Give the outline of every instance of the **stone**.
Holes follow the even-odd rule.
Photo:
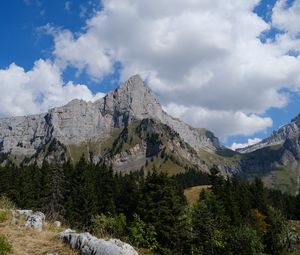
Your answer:
[[[14,212],[19,215],[24,216],[26,219],[30,217],[33,213],[33,211],[31,210],[15,210]]]
[[[61,222],[59,221],[55,221],[53,224],[54,227],[59,227],[57,228],[61,227]]]
[[[64,145],[79,144],[94,138],[101,139],[106,138],[114,128],[123,127],[134,120],[139,120],[150,118],[167,125],[179,134],[182,139],[197,151],[201,150],[214,151],[220,146],[218,139],[211,132],[204,129],[196,129],[181,121],[168,115],[162,108],[157,97],[144,83],[140,76],[135,75],[116,89],[94,103],[76,99],[64,106],[51,109],[46,113],[34,115],[17,117],[4,118],[0,119],[0,153],[7,154],[22,158],[34,156],[43,146],[55,139]]]
[[[31,228],[32,228],[38,231],[42,231],[43,229],[43,225],[45,221],[45,215],[41,212],[34,212],[31,210],[16,210],[15,212],[19,215],[24,216],[26,220],[25,226]]]
[[[300,113],[296,118],[292,119],[292,121],[286,125],[282,126],[278,130],[273,132],[272,135],[253,145],[244,148],[238,149],[237,150],[238,152],[243,153],[248,153],[264,148],[277,145],[282,145],[287,141],[291,141],[292,143],[296,137],[297,139],[300,135]]]
[[[71,248],[80,251],[80,255],[92,255],[90,254],[97,255],[139,255],[132,246],[117,239],[112,239],[106,240],[97,238],[88,233],[84,233],[78,234],[75,230],[67,229],[59,234],[59,237],[64,240],[65,243],[69,244]]]

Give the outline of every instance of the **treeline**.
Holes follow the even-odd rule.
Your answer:
[[[41,210],[54,220],[61,220],[73,228],[90,231],[100,237],[117,237],[138,247],[151,249],[157,254],[179,254],[183,255],[212,254],[280,254],[291,245],[286,243],[287,224],[286,219],[299,219],[300,198],[282,194],[283,193],[267,190],[259,179],[251,183],[242,182],[238,178],[224,179],[214,167],[209,176],[203,175],[203,180],[192,170],[173,178],[155,170],[146,176],[141,172],[125,175],[115,174],[110,167],[103,164],[96,165],[86,162],[83,158],[76,164],[66,163],[62,165],[50,165],[45,161],[40,169],[37,165],[19,167],[12,165],[0,168],[0,193],[4,194],[15,202],[21,208]],[[198,201],[192,208],[187,205],[182,189],[195,183],[187,181],[194,176],[198,177],[197,184],[209,181],[213,188],[201,193]]]

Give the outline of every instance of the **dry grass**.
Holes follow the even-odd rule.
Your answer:
[[[148,249],[145,249],[141,248],[137,250],[139,255],[154,255],[156,254]]]
[[[0,224],[0,234],[6,237],[8,241],[13,247],[13,252],[9,254],[20,255],[41,255],[46,254],[52,252],[56,252],[62,255],[78,255],[78,253],[74,252],[61,241],[57,236],[61,229],[55,228],[49,224],[45,224],[44,230],[41,232],[32,229],[26,228],[21,224],[22,220],[18,220],[19,224],[14,225],[10,224],[10,219]]]
[[[210,185],[198,185],[200,186],[195,186],[184,190],[184,194],[187,200],[188,205],[192,206],[193,205],[198,201],[199,197],[200,194],[202,190],[206,190],[212,186]]]

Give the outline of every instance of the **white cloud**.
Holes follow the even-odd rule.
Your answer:
[[[49,61],[39,60],[34,63],[33,69],[27,71],[13,63],[7,69],[0,69],[0,88],[1,92],[0,103],[0,116],[15,115],[22,115],[43,112],[54,106],[60,106],[75,98],[94,101],[104,95],[100,93],[93,95],[86,85],[74,84],[72,82],[64,83],[61,77],[61,71],[56,65]]]
[[[295,0],[292,5],[290,7],[287,0],[278,0],[273,8],[272,21],[273,26],[285,31],[285,32],[295,36],[300,33],[299,21],[300,23],[300,2],[299,0]]]
[[[111,72],[113,67],[113,64],[109,55],[109,51],[105,51],[104,45],[100,45],[98,40],[92,35],[88,34],[83,35],[76,39],[75,39],[73,34],[67,30],[61,31],[58,33],[54,30],[50,30],[48,31],[55,34],[55,45],[56,45],[54,53],[56,57],[56,64],[62,68],[64,68],[68,65],[71,65],[77,68],[80,72],[85,70],[93,79],[98,79]]]
[[[253,138],[255,139],[248,139],[248,142],[246,143],[233,143],[230,147],[230,149],[234,150],[242,148],[245,148],[251,145],[253,145],[258,143],[263,139],[257,138]]]
[[[150,87],[161,96],[164,105],[168,105],[169,112],[175,112],[178,106],[185,109],[183,118],[191,124],[212,129],[219,135],[224,136],[239,134],[252,134],[271,126],[273,121],[267,117],[261,117],[265,111],[272,107],[285,107],[288,102],[288,94],[282,92],[282,88],[300,90],[300,63],[299,58],[285,54],[296,42],[299,47],[299,42],[291,39],[290,34],[298,33],[299,0],[296,0],[289,14],[283,6],[286,1],[279,1],[273,11],[273,25],[269,24],[252,12],[259,0],[240,1],[234,0],[199,1],[193,0],[155,0],[151,1],[145,0],[136,1],[128,0],[104,0],[102,9],[89,19],[83,32],[74,34],[67,30],[55,31],[54,36],[56,64],[63,68],[68,65],[76,67],[80,72],[86,71],[92,79],[100,80],[106,75],[114,71],[113,66],[117,61],[122,64],[121,79],[124,80],[136,73],[141,74],[147,81]],[[272,25],[289,32],[287,41],[282,38],[263,44],[259,38],[261,33],[271,28]],[[285,42],[280,44],[280,39]]]
[[[255,114],[251,114],[247,115],[245,113],[237,111],[221,111],[211,110],[206,108],[196,107],[188,107],[177,105],[172,103],[164,107],[164,110],[170,114],[181,119],[182,119],[196,127],[205,127],[212,131],[221,138],[226,138],[227,136],[234,135],[244,134],[245,135],[251,135],[256,132],[265,130],[267,128],[272,126],[272,119],[268,117],[262,117]]]

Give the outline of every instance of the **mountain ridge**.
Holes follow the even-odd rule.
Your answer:
[[[169,115],[163,110],[157,97],[144,83],[139,75],[135,75],[102,98],[92,102],[86,102],[82,100],[75,99],[63,106],[50,109],[47,113],[26,116],[6,118],[0,119],[0,154],[14,157],[17,161],[22,162],[25,157],[29,159],[29,163],[38,158],[38,161],[42,161],[43,157],[49,156],[49,152],[46,152],[46,147],[55,148],[56,155],[52,154],[51,158],[61,158],[65,160],[72,147],[77,147],[84,143],[101,140],[101,144],[104,140],[110,139],[114,130],[123,129],[137,121],[141,121],[145,119],[152,119],[157,122],[167,126],[179,135],[178,141],[183,140],[179,143],[187,143],[195,152],[204,151],[209,153],[213,153],[221,148],[218,138],[211,132],[207,130],[194,128],[184,122]],[[144,139],[139,148],[143,148]],[[96,157],[94,152],[93,160],[97,161]],[[98,156],[99,160],[103,156],[99,154]]]
[[[248,146],[244,148],[237,149],[237,152],[243,153],[247,153],[252,152],[256,150],[271,146],[280,145],[282,145],[287,139],[295,137],[300,135],[300,114],[293,118],[288,124],[284,125],[277,130],[273,132],[270,136],[257,143],[253,145]]]

